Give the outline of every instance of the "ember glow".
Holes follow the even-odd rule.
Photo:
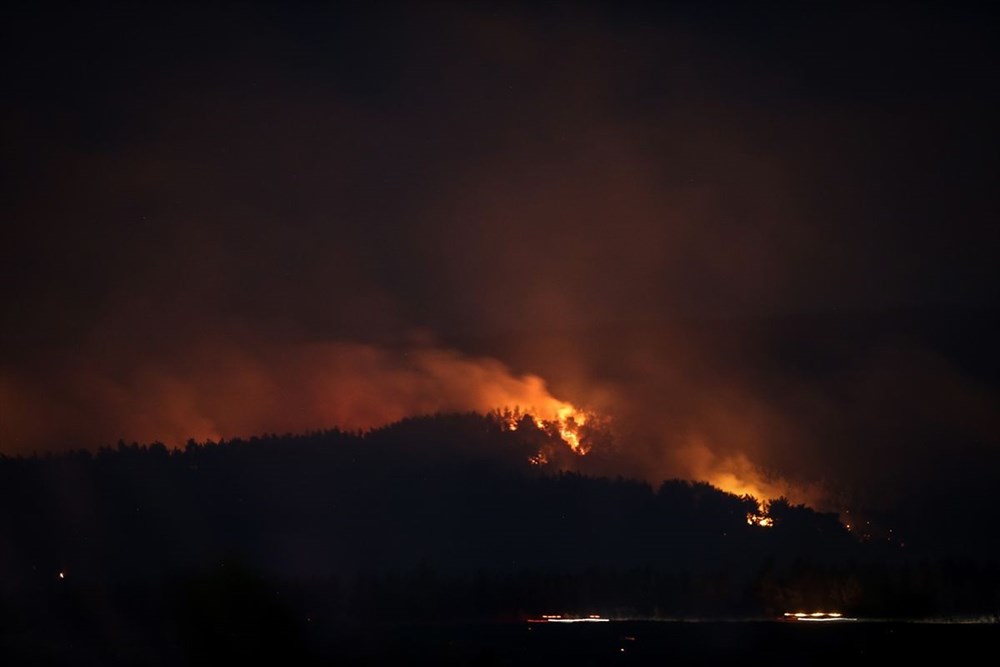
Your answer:
[[[768,516],[758,501],[758,506],[761,507],[760,512],[756,513],[747,513],[747,524],[749,525],[763,527],[773,527],[774,523],[772,517]]]

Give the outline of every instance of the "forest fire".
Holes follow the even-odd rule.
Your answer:
[[[559,435],[570,447],[576,454],[585,455],[589,452],[589,448],[582,445],[579,436],[579,428],[585,425],[587,419],[584,413],[569,405],[566,405],[557,411],[557,417],[555,422],[558,426]]]
[[[42,419],[31,406],[46,401],[52,414],[71,415],[82,405],[88,420],[79,424],[73,441],[99,445],[119,439],[130,441],[160,441],[171,447],[182,447],[187,440],[218,440],[269,432],[302,431],[334,427],[355,431],[376,428],[416,415],[471,411],[484,413],[502,406],[530,406],[537,428],[558,436],[574,453],[583,454],[587,448],[579,429],[589,420],[584,412],[552,395],[541,376],[516,374],[496,358],[470,356],[457,350],[430,346],[415,346],[401,350],[346,341],[276,344],[232,339],[224,343],[207,341],[193,345],[182,345],[154,361],[134,357],[115,364],[99,364],[96,351],[87,362],[67,363],[60,368],[74,379],[59,384],[59,391],[49,391],[36,373],[0,377],[0,409],[9,419],[0,420],[0,440],[14,452],[57,446],[65,440],[57,425],[68,419]],[[526,413],[509,411],[497,414],[510,427],[515,426]]]
[[[519,408],[496,410],[492,412],[506,430],[515,431],[519,429],[527,418],[539,431],[555,437],[568,447],[575,455],[584,456],[590,452],[591,444],[582,439],[581,428],[589,422],[589,414],[567,403],[559,402],[554,400],[556,404],[555,410],[548,413],[552,416],[547,419],[538,416],[539,411],[534,408],[523,411]],[[550,458],[543,449],[527,459],[534,465],[545,465],[550,462]]]
[[[760,502],[758,502],[759,513],[748,513],[746,519],[748,525],[768,528],[773,527],[774,523],[773,518],[768,515]]]
[[[676,459],[679,466],[685,469],[689,478],[702,480],[723,491],[740,497],[753,499],[757,509],[746,512],[746,523],[751,526],[770,528],[774,526],[774,521],[769,512],[769,503],[780,498],[792,499],[796,502],[815,502],[820,495],[818,489],[793,482],[762,469],[753,463],[745,453],[719,454],[726,449],[695,435],[686,445],[678,450]]]
[[[783,614],[784,620],[804,622],[833,622],[856,621],[856,618],[846,617],[841,612],[813,612],[809,613],[803,612],[787,612]]]
[[[755,500],[757,507],[756,511],[747,513],[746,519],[747,525],[767,528],[773,527],[774,521],[768,512],[767,505],[768,501],[779,496],[773,496],[756,485],[739,481],[731,474],[722,474],[708,480],[710,484],[726,492],[745,497],[749,497]]]

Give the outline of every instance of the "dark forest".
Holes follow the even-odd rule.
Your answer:
[[[495,415],[455,414],[410,419],[366,433],[336,431],[190,444],[182,450],[122,443],[95,452],[0,459],[0,500],[4,550],[2,624],[28,644],[52,633],[88,651],[170,648],[186,659],[204,650],[233,650],[227,638],[236,633],[239,650],[254,653],[265,636],[287,652],[289,638],[371,625],[456,622],[514,622],[547,613],[602,614],[619,619],[774,618],[785,612],[827,610],[871,618],[995,618],[1000,608],[1000,568],[996,559],[936,554],[886,538],[865,539],[848,530],[838,517],[779,499],[767,503],[771,528],[747,522],[758,509],[757,500],[725,493],[705,483],[667,480],[655,488],[644,482],[546,470],[529,465],[526,459],[547,433],[505,429]]]

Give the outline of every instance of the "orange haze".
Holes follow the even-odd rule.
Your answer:
[[[5,417],[0,424],[0,450],[5,454],[99,446],[121,440],[144,442],[158,440],[176,447],[189,440],[216,440],[274,432],[294,432],[334,427],[360,431],[421,414],[518,408],[554,425],[567,446],[581,456],[593,453],[582,470],[598,474],[631,474],[655,483],[667,475],[707,481],[727,491],[765,499],[779,496],[804,497],[780,479],[765,477],[744,453],[734,454],[699,435],[672,449],[671,460],[654,460],[626,447],[615,451],[591,452],[579,442],[577,430],[588,418],[581,408],[552,394],[543,378],[532,374],[518,374],[496,359],[425,345],[397,349],[350,342],[319,342],[278,345],[227,345],[198,344],[156,360],[101,361],[100,354],[72,361],[56,360],[63,382],[45,381],[45,374],[0,377],[0,406]]]

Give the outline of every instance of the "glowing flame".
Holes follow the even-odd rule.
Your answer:
[[[587,415],[569,404],[565,404],[557,410],[556,417],[554,421],[561,439],[576,453],[582,456],[589,452],[589,447],[580,442],[579,429],[587,423]],[[539,428],[543,428],[543,424],[539,424]]]
[[[527,460],[533,465],[542,466],[548,464],[549,460],[545,453],[540,451]]]
[[[538,430],[556,437],[576,455],[584,456],[589,453],[591,445],[582,438],[581,430],[590,420],[590,414],[568,403],[553,400],[548,411],[540,411],[533,407],[523,412],[519,407],[512,409],[496,409],[492,413],[505,429],[516,432],[524,419],[528,417]],[[544,465],[550,463],[550,457],[543,449],[527,459],[534,465]]]
[[[335,427],[351,431],[378,428],[412,416],[459,412],[487,412],[501,406],[530,406],[537,417],[558,423],[563,438],[572,449],[579,449],[582,440],[568,420],[575,415],[577,428],[584,420],[579,409],[553,396],[542,376],[515,373],[498,359],[466,354],[458,350],[419,344],[397,349],[337,340],[279,344],[226,338],[225,342],[208,341],[176,348],[153,360],[142,356],[125,358],[110,368],[82,361],[64,371],[70,380],[58,383],[60,391],[53,393],[47,383],[32,376],[0,376],[0,450],[25,452],[70,441],[98,445],[117,440],[144,442],[159,440],[172,447],[182,447],[190,437],[198,441],[228,439],[264,433],[301,432]],[[60,424],[73,424],[71,432],[62,432]],[[43,413],[65,415],[61,418],[43,418]],[[88,414],[87,420],[64,416]]]
[[[783,496],[785,490],[761,474],[745,455],[717,456],[704,442],[697,441],[686,449],[696,469],[695,474],[725,492],[740,496],[753,498],[757,505],[757,511],[747,513],[746,520],[748,525],[766,528],[774,527],[773,519],[767,514],[766,501]]]
[[[774,523],[772,518],[767,514],[762,504],[758,501],[758,513],[748,513],[746,517],[748,525],[763,527],[773,527]]]
[[[752,498],[757,504],[757,510],[746,514],[747,525],[768,528],[773,527],[774,522],[768,513],[767,506],[769,501],[784,497],[796,502],[814,504],[821,494],[818,488],[802,484],[794,484],[788,480],[767,473],[753,463],[746,454],[721,446],[700,434],[692,434],[683,447],[677,449],[677,460],[689,478],[703,480],[723,491],[739,496]]]

